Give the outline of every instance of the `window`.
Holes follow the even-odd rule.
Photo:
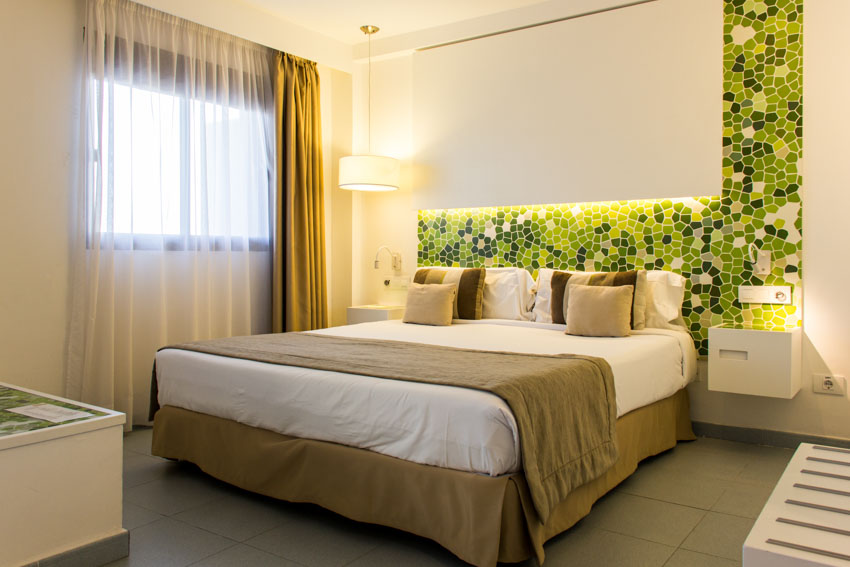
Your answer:
[[[256,104],[232,103],[212,89],[199,89],[206,96],[196,97],[178,94],[186,81],[167,81],[161,90],[128,84],[118,79],[92,83],[93,103],[100,119],[98,135],[93,137],[90,170],[95,187],[88,210],[100,220],[91,230],[113,239],[117,248],[182,250],[208,246],[213,249],[269,249],[269,201],[273,170],[269,165],[272,158],[267,146],[269,127],[272,122],[271,110]]]

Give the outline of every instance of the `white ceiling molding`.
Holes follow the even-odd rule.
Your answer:
[[[550,0],[540,3],[502,12],[399,35],[394,35],[383,38],[372,38],[372,54],[373,60],[390,55],[478,38],[578,16],[624,7],[655,0]],[[354,46],[354,61],[365,60],[368,56],[368,42],[361,42]]]
[[[354,62],[368,59],[368,43],[363,41],[359,26],[369,24],[381,27],[381,34],[372,40],[372,56],[374,61],[409,53],[414,50],[467,40],[630,5],[647,0],[471,0],[463,2],[436,0],[356,0],[316,0],[306,3],[301,0],[204,0],[203,4],[196,0],[136,0],[141,3],[162,11],[289,53],[315,61],[323,65],[350,73]],[[423,23],[448,22],[423,29],[416,29]],[[350,27],[352,31],[340,36],[340,29]],[[470,18],[466,16],[476,13],[485,15]]]
[[[351,73],[353,68],[352,48],[350,44],[309,29],[279,16],[239,0],[162,0],[135,0],[140,3],[177,16],[287,53],[308,59],[329,67]]]
[[[359,28],[363,25],[375,25],[381,28],[380,35],[387,37],[435,27],[540,3],[548,0],[242,0],[247,3],[309,29],[351,45],[357,44],[364,40]]]

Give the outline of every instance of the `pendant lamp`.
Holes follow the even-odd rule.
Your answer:
[[[392,191],[398,189],[400,176],[400,163],[396,158],[371,154],[371,36],[379,30],[377,26],[367,25],[360,28],[369,38],[369,67],[368,92],[369,102],[368,123],[369,153],[365,155],[353,155],[340,158],[339,167],[339,188],[348,190],[369,191]]]

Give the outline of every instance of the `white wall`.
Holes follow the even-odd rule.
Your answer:
[[[807,358],[813,371],[829,371],[850,377],[850,303],[846,283],[850,277],[850,265],[848,261],[846,225],[850,203],[850,141],[847,136],[850,126],[850,71],[847,63],[850,59],[850,36],[846,33],[850,22],[850,4],[844,0],[810,0],[805,4],[804,53],[804,135],[803,266],[805,282],[804,299],[804,329],[811,343]],[[845,419],[845,435],[850,437],[850,405],[838,405]]]
[[[386,289],[382,282],[394,274],[386,251],[381,254],[381,269],[374,270],[374,259],[379,246],[386,245],[403,254],[403,273],[410,275],[415,271],[417,246],[417,212],[412,200],[411,180],[412,128],[412,71],[410,55],[405,55],[372,62],[371,153],[399,158],[402,162],[402,181],[399,191],[383,193],[355,192],[353,196],[353,224],[354,238],[352,298],[355,306],[369,303],[404,304],[405,293]],[[368,64],[357,63],[354,72],[354,153],[365,153],[369,152],[368,131]]]
[[[339,189],[337,184],[339,158],[351,154],[352,128],[352,116],[351,75],[319,65],[321,89],[326,215],[326,235],[329,311],[329,326],[346,325],[346,308],[352,304],[352,192]]]
[[[580,202],[711,195],[720,194],[719,172],[722,107],[719,86],[722,76],[723,1],[707,0],[692,3],[664,0],[418,52],[413,55],[414,86],[413,109],[415,170],[414,204],[421,209]]]
[[[0,93],[0,171],[4,172],[0,186],[0,261],[0,359],[4,362],[0,380],[55,394],[63,394],[63,360],[67,313],[71,191],[79,127],[79,109],[82,54],[83,1],[28,0],[4,2],[0,8],[0,65],[5,75]]]

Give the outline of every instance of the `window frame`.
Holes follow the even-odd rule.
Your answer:
[[[105,240],[116,250],[165,251],[239,251],[262,252],[271,250],[274,234],[274,204],[276,175],[274,162],[266,168],[268,197],[268,235],[262,237],[246,235],[205,235],[192,233],[191,150],[192,131],[190,105],[195,102],[262,113],[264,120],[275,120],[273,97],[261,97],[260,104],[253,108],[244,109],[222,100],[224,88],[218,89],[213,85],[214,98],[209,101],[202,91],[199,96],[193,96],[184,76],[178,78],[184,86],[183,93],[176,85],[172,93],[165,93],[177,99],[179,111],[180,157],[180,209],[180,234],[155,234],[103,231],[102,226],[98,233],[101,248]],[[121,84],[131,89],[143,89],[155,93],[163,92],[150,82],[156,81],[156,76],[147,76],[148,81],[132,82],[122,62],[127,59],[125,39],[116,36],[114,46],[114,77],[100,79],[89,75],[90,87],[98,102],[95,108],[106,110],[103,99],[105,91],[115,88],[108,83]],[[199,59],[134,42],[134,52],[142,49],[156,51],[160,66],[159,78],[177,77],[171,69],[192,65],[197,66],[204,65],[211,76],[216,77],[224,72],[224,67]],[[86,247],[91,249],[94,231],[91,215],[103,215],[91,201],[93,195],[86,191]],[[100,168],[102,148],[87,142],[89,157],[86,176],[93,175]],[[252,80],[251,74],[227,67],[230,82],[239,78],[246,83]],[[94,101],[89,97],[85,102],[90,108]],[[103,139],[99,134],[94,137],[101,144]],[[95,123],[102,125],[102,115]],[[261,77],[255,76],[253,80],[259,82]]]

